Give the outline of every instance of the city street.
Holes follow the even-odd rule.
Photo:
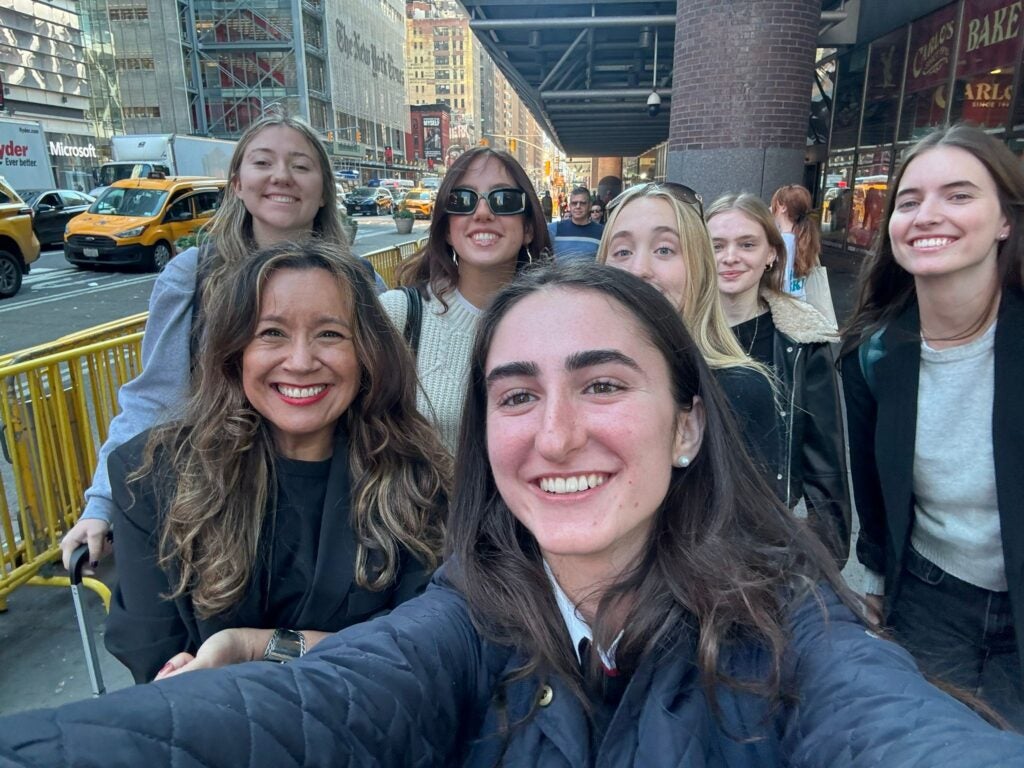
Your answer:
[[[155,275],[149,273],[83,270],[69,264],[64,258],[62,251],[46,251],[33,266],[31,273],[25,278],[22,290],[13,298],[0,301],[0,355],[12,352],[59,338],[64,335],[146,310]],[[426,235],[429,221],[416,221],[412,235],[398,235],[389,215],[373,217],[359,216],[355,251],[360,255]]]

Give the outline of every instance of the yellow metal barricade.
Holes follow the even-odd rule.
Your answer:
[[[0,359],[0,418],[3,424],[2,449],[11,466],[0,472],[0,610],[6,609],[6,597],[23,583],[68,586],[68,578],[40,575],[41,568],[60,558],[59,541],[78,518],[84,505],[84,491],[89,487],[99,448],[106,438],[108,425],[117,411],[118,388],[141,371],[141,340],[146,314],[141,314],[71,335]],[[98,593],[109,608],[109,591],[99,582],[87,578],[84,584]],[[5,487],[4,472],[11,478],[11,488]]]
[[[410,257],[426,244],[428,238],[421,238],[417,240],[386,248],[381,249],[365,254],[366,258],[373,264],[374,268],[389,288],[393,288],[397,285],[395,276],[397,268],[403,260]]]

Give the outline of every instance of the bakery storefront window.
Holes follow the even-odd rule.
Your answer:
[[[990,128],[1005,128],[1012,103],[1015,66],[1020,60],[1021,44],[1022,4],[1020,0],[966,0],[961,34],[951,117],[952,121],[966,121]]]

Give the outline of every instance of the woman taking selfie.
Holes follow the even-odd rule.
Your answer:
[[[861,529],[856,552],[874,579],[868,586],[874,604],[926,672],[976,692],[1016,726],[1024,729],[1024,680],[1021,627],[1024,623],[1024,415],[1021,382],[1024,378],[1024,299],[1022,295],[1024,178],[1020,163],[1002,142],[973,127],[960,125],[929,135],[908,152],[894,178],[879,247],[864,268],[858,304],[843,345],[842,369],[848,414],[853,485]]]
[[[727,321],[746,352],[773,371],[782,391],[785,446],[784,457],[785,502],[792,509],[803,499],[810,524],[832,551],[841,566],[849,556],[851,514],[846,476],[844,429],[837,376],[830,343],[837,341],[830,323],[811,305],[792,298],[782,291],[785,246],[765,203],[754,195],[746,193],[721,197],[707,209],[707,222],[718,267],[718,285]]]
[[[187,675],[55,710],[0,719],[0,755],[25,765],[78,764],[102,753],[105,767],[137,764],[461,766],[723,766],[731,768],[863,765],[1012,765],[1024,760],[1024,737],[1000,732],[925,681],[905,651],[867,631],[849,606],[856,605],[823,547],[779,505],[751,467],[715,381],[673,307],[654,289],[631,276],[592,264],[526,274],[499,294],[481,320],[472,358],[449,546],[453,558],[424,595],[377,619],[324,640],[310,656],[287,665],[251,664]]]
[[[702,204],[693,191],[683,185],[659,182],[635,186],[622,192],[609,206],[608,220],[597,255],[597,261],[630,272],[656,287],[679,312],[689,332],[726,393],[747,445],[780,498],[785,499],[785,459],[781,419],[769,371],[746,355],[727,325],[718,294],[714,256],[703,216]]]
[[[140,435],[112,452],[110,460],[118,581],[104,638],[109,650],[132,670],[137,683],[190,668],[195,656],[203,667],[288,652],[288,642],[309,650],[328,633],[366,619],[419,593],[439,561],[450,467],[445,451],[415,407],[415,376],[407,349],[378,304],[364,268],[336,248],[310,242],[280,245],[246,258],[211,294],[203,345],[183,418]],[[248,650],[237,656],[226,650],[240,644]]]
[[[386,311],[414,348],[421,388],[418,400],[422,412],[437,427],[447,448],[455,453],[472,337],[482,309],[486,307],[495,294],[528,264],[548,261],[552,247],[541,205],[525,172],[510,154],[479,146],[462,154],[450,167],[439,189],[427,243],[423,250],[399,268],[399,282],[416,290],[414,294],[401,289],[387,292],[381,298]]]
[[[222,203],[208,226],[210,246],[190,249],[172,259],[154,283],[142,349],[143,372],[119,390],[120,413],[110,423],[108,437],[101,448],[91,487],[86,492],[86,504],[81,518],[61,543],[65,567],[75,547],[88,542],[91,562],[94,567],[109,545],[104,542],[114,508],[107,471],[107,458],[115,448],[141,432],[178,414],[188,393],[196,342],[202,324],[197,293],[197,272],[204,287],[214,289],[254,251],[282,242],[296,242],[311,236],[343,248],[347,241],[336,210],[336,189],[330,160],[316,133],[304,121],[284,116],[267,116],[251,126],[240,138],[232,157]]]

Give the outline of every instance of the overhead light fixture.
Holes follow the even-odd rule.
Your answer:
[[[529,33],[529,37],[528,46],[532,49],[538,49],[541,45],[541,36],[539,30],[533,30]]]
[[[651,27],[646,26],[641,29],[638,44],[641,49],[646,49],[651,46],[652,38]]]

